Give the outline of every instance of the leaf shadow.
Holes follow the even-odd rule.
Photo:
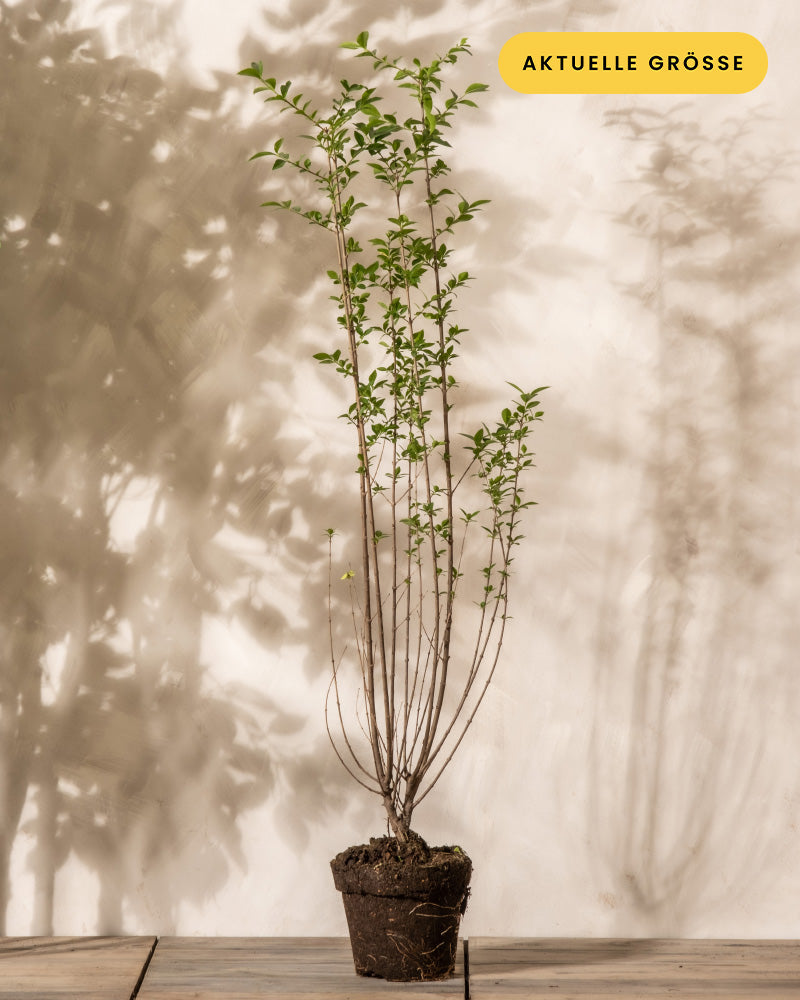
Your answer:
[[[609,120],[632,144],[636,195],[617,220],[643,248],[644,278],[622,285],[655,330],[649,371],[652,405],[641,445],[628,444],[616,459],[639,479],[629,512],[625,548],[607,539],[596,630],[595,716],[589,743],[587,821],[598,843],[598,877],[610,887],[624,928],[644,926],[650,934],[676,936],[690,932],[691,922],[755,882],[768,866],[775,829],[741,820],[754,801],[775,803],[770,778],[781,758],[780,733],[764,723],[785,705],[793,687],[782,665],[788,633],[774,627],[785,605],[782,539],[792,520],[791,504],[775,496],[775,483],[790,475],[794,431],[786,420],[794,354],[776,333],[776,323],[798,309],[791,275],[800,254],[800,232],[779,213],[785,181],[796,176],[796,161],[780,143],[768,146],[769,130],[764,112],[708,124],[683,104],[664,112],[636,106],[611,113]]]
[[[262,588],[264,559],[290,577],[325,554],[296,524],[295,512],[318,492],[312,473],[294,462],[299,448],[290,420],[295,348],[274,323],[259,325],[255,291],[276,288],[291,269],[277,265],[265,285],[261,264],[251,258],[250,193],[243,180],[230,186],[230,162],[244,163],[253,140],[224,107],[224,89],[202,90],[173,68],[163,77],[124,56],[109,58],[99,30],[72,27],[70,0],[48,6],[31,0],[3,10],[0,33],[6,137],[2,149],[3,265],[0,294],[9,332],[0,346],[2,536],[0,726],[0,910],[4,918],[11,890],[9,868],[15,843],[26,843],[34,883],[33,932],[49,935],[60,915],[57,877],[70,858],[79,860],[99,878],[98,931],[118,934],[132,918],[151,924],[155,909],[165,931],[174,928],[182,902],[203,902],[224,887],[232,866],[248,867],[241,839],[241,818],[270,798],[281,805],[300,851],[303,834],[342,801],[338,774],[314,782],[321,750],[300,713],[251,679],[221,682],[207,634],[213,625],[253,632],[268,670],[275,670],[286,644],[299,642],[300,630],[281,593]],[[221,136],[230,158],[207,162],[198,153],[219,144]]]

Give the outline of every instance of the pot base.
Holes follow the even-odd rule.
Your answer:
[[[472,867],[470,859],[458,848],[416,849],[410,857],[402,857],[393,838],[381,838],[341,853],[331,863],[335,886],[342,894],[357,974],[395,981],[428,981],[448,978],[454,973],[460,918],[465,910]]]

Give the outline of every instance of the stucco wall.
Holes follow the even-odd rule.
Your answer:
[[[29,0],[0,7],[0,325],[0,643],[0,879],[8,872],[6,933],[344,934],[344,919],[326,867],[333,853],[384,830],[380,807],[348,780],[327,745],[321,713],[328,679],[325,527],[349,524],[348,442],[335,389],[310,359],[334,329],[326,290],[313,280],[333,251],[298,222],[258,209],[266,171],[246,158],[272,141],[275,122],[234,71],[258,58],[278,77],[305,77],[312,92],[353,69],[337,45],[366,29],[390,50],[428,55],[466,34],[475,51],[461,75],[492,87],[455,135],[454,178],[471,196],[492,198],[465,253],[477,281],[462,298],[464,398],[469,415],[501,401],[505,379],[550,387],[537,439],[536,500],[519,557],[505,657],[481,715],[438,791],[420,807],[417,828],[431,842],[460,842],[475,860],[466,934],[800,936],[796,730],[798,714],[798,323],[797,13],[792,4],[631,0],[409,3],[382,17],[371,3],[166,3]],[[518,30],[747,30],[767,46],[771,70],[754,94],[716,97],[523,97],[506,89],[495,67],[500,45]]]

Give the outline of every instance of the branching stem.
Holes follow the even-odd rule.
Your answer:
[[[438,184],[451,170],[441,156],[449,147],[444,135],[460,107],[476,107],[470,96],[487,88],[478,83],[444,97],[442,74],[470,49],[465,39],[428,64],[386,58],[369,47],[366,31],[346,46],[392,77],[389,92],[398,99],[408,90],[414,109],[410,115],[384,108],[385,92],[344,80],[330,110],[323,113],[286,84],[264,76],[261,63],[241,72],[259,81],[256,91],[301,118],[319,155],[316,161],[287,153],[280,137],[269,150],[256,154],[316,185],[322,205],[301,206],[288,199],[267,202],[335,235],[336,269],[327,272],[335,287],[344,346],[314,355],[349,383],[352,402],[344,417],[355,429],[359,480],[360,572],[346,571],[355,642],[350,654],[360,670],[361,686],[350,726],[343,708],[342,671],[348,662],[347,646],[337,654],[333,622],[342,600],[334,587],[333,529],[328,529],[328,628],[331,656],[331,680],[325,703],[325,726],[337,757],[358,784],[381,797],[392,832],[401,841],[408,839],[415,807],[431,792],[462,742],[487,691],[499,660],[507,619],[509,574],[523,502],[520,476],[533,464],[526,442],[540,413],[538,390],[519,394],[494,425],[481,424],[458,454],[453,451],[451,411],[457,382],[452,372],[463,330],[452,320],[457,293],[471,278],[467,272],[450,274],[453,234],[471,221],[485,200],[471,202]],[[384,206],[373,205],[369,218],[385,213],[385,225],[365,234],[360,213],[369,206],[352,192],[366,190],[359,177],[368,170],[387,195]],[[476,508],[456,515],[455,494],[472,483],[478,483],[470,501]],[[456,598],[465,586],[477,600],[459,612],[459,633],[455,631]],[[453,671],[452,646],[456,633],[465,669]],[[329,725],[333,713],[343,738],[337,742]],[[483,530],[487,545],[479,546],[472,521]],[[365,754],[349,731],[369,744]],[[462,649],[462,637],[472,632],[471,644]]]

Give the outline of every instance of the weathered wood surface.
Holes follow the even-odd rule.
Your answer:
[[[512,1000],[547,996],[567,1000],[602,1000],[611,996],[642,1000],[653,997],[705,1000],[712,997],[782,1000],[800,1000],[800,941],[659,940],[655,939],[610,940],[592,939],[533,939],[469,938],[470,990],[473,1000]]]
[[[701,1000],[706,998],[800,1000],[800,941],[767,941],[471,938],[470,943],[470,993],[473,1000],[512,1000],[547,996],[570,1000],[604,1000],[609,996],[645,1000],[656,997]],[[443,983],[395,984],[355,976],[348,940],[341,938],[161,938],[145,975],[137,1000],[251,1000],[255,997],[301,1000],[395,996],[413,1000],[464,996],[463,959],[460,949],[456,977]],[[130,1000],[156,939],[145,937],[99,938],[0,938],[0,999],[12,1000]]]
[[[439,997],[464,997],[463,962],[460,947],[455,978],[443,982],[423,984],[392,984],[379,979],[356,977],[348,939],[342,938],[161,938],[137,1000],[251,1000],[255,997],[268,997],[280,1000],[312,1000],[317,997],[344,1000],[361,997],[402,996],[403,1000],[432,1000]]]
[[[0,938],[0,997],[17,1000],[130,1000],[155,941],[155,937],[123,937],[27,938]]]

